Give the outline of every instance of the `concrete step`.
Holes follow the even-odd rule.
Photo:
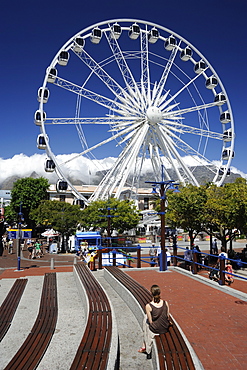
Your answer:
[[[58,299],[58,319],[55,332],[47,350],[37,369],[40,370],[66,370],[70,368],[83,334],[86,323],[86,319],[81,300],[74,279],[73,273],[67,272],[57,273]],[[119,334],[120,350],[120,369],[150,370],[153,369],[151,361],[146,360],[146,356],[137,352],[138,348],[142,346],[142,330],[129,308],[121,298],[104,279],[102,270],[93,273],[106,292],[113,308],[115,315]],[[28,278],[28,282],[18,307],[11,325],[7,333],[0,344],[0,370],[4,368],[19,349],[31,330],[38,313],[43,284],[43,276],[32,276]],[[0,282],[0,305],[5,298],[16,279],[2,279]]]
[[[146,360],[146,355],[138,353],[138,349],[142,346],[143,340],[142,330],[139,324],[129,308],[115,290],[108,284],[104,278],[103,274],[103,270],[99,270],[95,272],[94,271],[94,275],[100,283],[104,289],[113,307],[117,323],[118,331],[119,335],[120,349],[120,370],[130,369],[141,370],[149,370],[153,369],[152,362],[151,360]]]

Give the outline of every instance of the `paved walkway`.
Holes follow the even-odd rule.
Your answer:
[[[152,284],[157,284],[161,286],[163,298],[169,302],[171,313],[180,326],[206,370],[234,369],[239,370],[246,369],[247,357],[247,281],[235,279],[233,287],[222,287],[206,278],[208,273],[204,272],[199,276],[195,276],[184,270],[171,267],[168,272],[159,272],[157,268],[137,269],[125,269],[125,271],[144,286],[149,289]],[[49,259],[53,257],[47,254],[45,261],[34,260],[30,261],[22,260],[22,268],[27,263],[23,271],[16,272],[15,269],[4,269],[0,271],[0,278],[6,281],[6,287],[1,291],[0,303],[11,286],[10,281],[14,278],[26,276],[41,275],[50,271]],[[140,337],[135,338],[134,344],[130,345],[134,322],[132,322],[129,336],[122,335],[121,339],[125,361],[122,364],[121,369],[149,369],[144,365],[139,364],[139,356],[144,356],[137,353],[138,346],[142,343],[137,343]],[[65,271],[72,273],[73,255],[57,256],[54,271],[64,276]],[[121,303],[117,305],[118,299],[109,289],[110,298],[113,302],[118,324],[124,329],[126,324],[126,312]],[[14,267],[12,263],[16,261],[16,257],[10,262],[11,257],[0,257],[0,267]],[[43,369],[52,370],[55,359],[54,354],[49,368],[49,358],[46,358],[46,365]],[[63,338],[59,336],[62,326],[57,333],[56,339],[58,343],[63,343]],[[58,370],[66,370],[68,367],[62,367]],[[0,287],[5,284],[0,280]],[[61,293],[63,285],[61,284]],[[28,318],[28,312],[25,317]],[[49,351],[53,353],[57,351]]]
[[[194,278],[191,274],[184,271],[181,273],[172,268],[166,272],[161,272],[149,269],[149,270],[132,271],[128,270],[128,274],[149,290],[152,284],[159,284],[161,288],[163,298],[169,302],[170,310],[171,313],[182,329],[194,349],[204,368],[208,370],[233,369],[246,369],[247,357],[247,281],[235,281],[234,284],[241,286],[246,293],[239,292],[232,288],[228,287],[221,287],[217,284],[205,279],[206,284],[200,279]]]

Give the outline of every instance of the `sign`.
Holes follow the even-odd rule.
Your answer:
[[[32,237],[32,229],[8,229],[8,238],[11,239],[28,239]]]
[[[139,239],[138,237],[138,242],[141,243],[146,243],[146,237],[140,237]]]

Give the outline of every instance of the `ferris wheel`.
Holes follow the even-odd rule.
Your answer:
[[[203,169],[215,184],[221,185],[229,173],[231,161],[234,156],[234,125],[232,112],[228,96],[218,75],[207,59],[188,41],[174,32],[162,26],[146,21],[130,19],[114,19],[95,24],[80,31],[67,41],[57,53],[46,71],[43,84],[38,91],[39,108],[35,113],[35,123],[41,128],[36,142],[39,149],[45,149],[48,157],[45,164],[46,171],[51,172],[55,170],[59,178],[58,190],[63,190],[69,186],[76,197],[88,202],[76,189],[68,178],[66,169],[74,161],[80,161],[83,157],[100,158],[111,156],[116,158],[112,166],[102,173],[102,178],[96,190],[89,200],[103,199],[113,195],[118,198],[126,186],[137,192],[144,168],[151,168],[154,180],[159,180],[162,165],[166,178],[175,180],[183,184],[190,183],[198,186],[199,182],[197,174],[198,168]],[[58,160],[58,154],[71,154],[67,161]]]

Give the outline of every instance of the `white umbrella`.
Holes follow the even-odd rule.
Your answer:
[[[54,237],[59,235],[59,232],[54,231],[56,230],[50,229],[48,230],[47,230],[43,233],[41,235],[48,238],[50,237]]]

